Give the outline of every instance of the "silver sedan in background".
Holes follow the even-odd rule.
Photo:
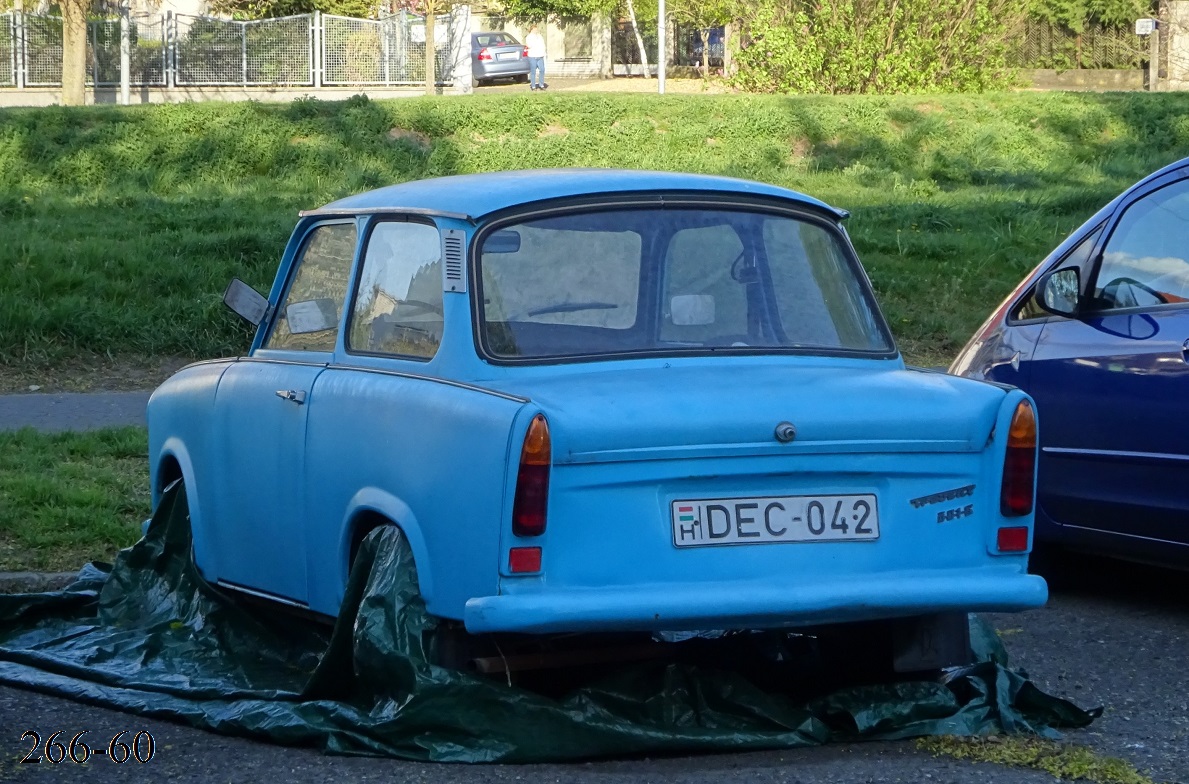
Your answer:
[[[526,47],[509,34],[501,31],[471,33],[471,46],[472,72],[475,84],[480,86],[488,84],[497,79],[509,79],[523,83],[527,82],[529,77],[529,61]]]

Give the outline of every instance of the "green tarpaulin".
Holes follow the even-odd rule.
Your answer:
[[[974,620],[971,639],[984,660],[941,681],[879,683],[842,688],[824,696],[794,698],[789,690],[761,688],[747,668],[708,666],[683,659],[624,665],[560,696],[547,696],[483,677],[431,665],[426,646],[432,644],[434,623],[417,594],[411,552],[397,528],[380,529],[367,539],[354,567],[340,617],[333,630],[233,604],[201,580],[191,563],[189,523],[180,489],[168,492],[142,541],[120,554],[114,566],[89,565],[69,587],[57,592],[0,596],[0,682],[234,735],[349,754],[380,754],[408,759],[465,762],[537,762],[609,756],[780,748],[865,739],[891,739],[925,735],[1026,733],[1052,737],[1056,727],[1084,727],[1098,714],[1042,692],[1021,673],[1011,670],[993,632]],[[796,635],[753,634],[734,641],[774,667],[795,668]]]

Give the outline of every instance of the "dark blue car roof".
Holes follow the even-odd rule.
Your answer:
[[[316,212],[331,211],[367,211],[408,208],[431,212],[460,214],[476,218],[520,204],[551,199],[620,192],[683,191],[727,192],[788,200],[822,209],[839,216],[846,214],[821,201],[792,190],[757,182],[727,177],[683,173],[591,168],[558,168],[449,176],[408,182],[385,187],[332,202]]]

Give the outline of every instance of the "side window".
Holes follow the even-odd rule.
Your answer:
[[[283,307],[264,346],[265,348],[332,352],[336,343],[356,242],[355,223],[319,225],[310,233],[299,255],[296,275],[290,287]]]
[[[399,221],[386,221],[377,224],[368,238],[359,285],[348,335],[349,348],[355,351],[425,358],[433,358],[440,344],[443,330],[443,290],[441,264],[441,242],[438,230],[433,225]]]
[[[1142,197],[1127,208],[1107,242],[1095,281],[1094,297],[1098,311],[1166,305],[1189,302],[1189,182],[1182,180]]]
[[[1087,274],[1086,264],[1101,234],[1101,227],[1090,234],[1063,258],[1054,268],[1078,267],[1081,271],[1083,280]],[[1047,317],[1052,314],[1040,307],[1037,301],[1034,287],[1020,304],[1016,306],[1010,317],[1011,321],[1021,321]]]

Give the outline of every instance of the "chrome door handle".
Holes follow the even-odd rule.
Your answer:
[[[277,390],[275,393],[278,397],[295,403],[299,405],[304,404],[306,397],[306,392],[303,390]]]

